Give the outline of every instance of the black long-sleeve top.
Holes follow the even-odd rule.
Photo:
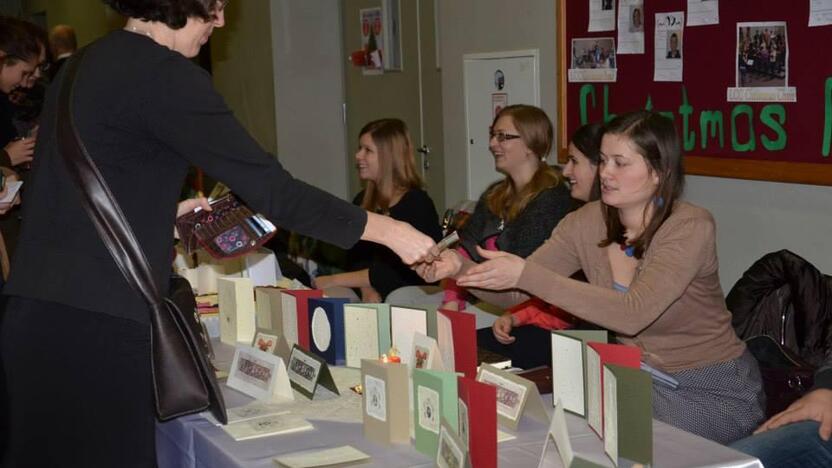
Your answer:
[[[390,292],[403,286],[425,284],[424,280],[399,259],[396,254],[386,247],[368,242],[359,242],[349,253],[349,267],[353,270],[368,269],[369,279],[372,286],[384,299]],[[410,189],[389,211],[389,216],[395,219],[409,223],[416,229],[437,241],[441,240],[441,229],[434,203],[427,193],[421,189]],[[364,195],[363,191],[357,195],[353,201],[354,205],[360,205]]]
[[[485,239],[497,235],[496,245],[501,250],[525,258],[537,249],[551,235],[554,228],[573,206],[568,189],[564,183],[545,189],[529,202],[523,211],[512,221],[504,222],[487,207],[486,196],[496,182],[482,194],[472,215],[459,232],[462,246],[474,261],[479,262],[484,261],[475,249],[477,245],[484,246]]]
[[[145,252],[160,290],[165,294],[170,271],[174,221],[178,197],[189,164],[197,165],[213,178],[224,182],[254,210],[262,213],[279,226],[347,248],[357,242],[366,224],[366,211],[293,178],[280,164],[254,141],[236,119],[212,85],[210,76],[183,56],[142,35],[118,29],[89,46],[77,75],[72,110],[80,136],[109,186]],[[23,228],[5,294],[46,300],[147,323],[147,306],[123,278],[80,204],[80,195],[64,164],[56,137],[57,97],[68,68],[64,66],[46,97],[31,181],[26,194]]]

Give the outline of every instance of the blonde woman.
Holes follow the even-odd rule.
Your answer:
[[[471,217],[459,231],[461,242],[459,253],[478,262],[483,260],[475,248],[480,246],[490,250],[501,250],[523,257],[528,256],[547,239],[561,218],[566,215],[572,205],[569,188],[557,171],[546,164],[545,158],[551,150],[553,138],[553,128],[550,120],[542,109],[528,105],[512,105],[504,108],[498,113],[489,129],[489,148],[494,158],[495,169],[505,175],[504,179],[492,184],[481,196]],[[444,301],[446,307],[463,309],[465,292],[448,283]]]
[[[417,171],[412,143],[406,124],[398,119],[388,118],[370,122],[361,129],[358,150],[355,155],[359,178],[367,185],[352,201],[368,211],[383,214],[408,223],[420,231],[436,240],[441,238],[441,230],[433,201],[422,188],[423,183]],[[423,280],[405,264],[388,248],[361,242],[350,251],[350,272],[316,277],[315,286],[322,289],[337,286],[360,289],[363,302],[381,302],[392,291],[402,286],[424,284]]]

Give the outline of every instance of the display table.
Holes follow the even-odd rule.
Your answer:
[[[434,467],[433,460],[416,451],[413,445],[384,446],[365,440],[361,423],[325,421],[306,416],[316,429],[310,431],[236,442],[221,429],[199,415],[192,415],[157,425],[157,457],[160,468],[187,468],[276,467],[272,460],[277,455],[310,449],[350,445],[370,455],[372,460],[363,466],[394,467]],[[757,459],[663,423],[654,420],[654,467],[700,467],[763,468]],[[501,443],[498,447],[499,466],[516,468],[525,467],[537,467],[548,427],[531,419],[525,419],[520,423],[515,439]],[[567,413],[567,421],[574,451],[593,461],[610,467],[614,466],[603,451],[603,443],[588,426],[584,419]],[[227,406],[231,408],[244,405],[254,400],[247,396],[223,385]],[[232,347],[221,345],[217,347],[220,367],[231,360]],[[552,449],[544,465],[548,467],[562,467],[560,460]],[[551,395],[544,395],[544,403],[551,411]],[[356,397],[348,394],[347,399]]]

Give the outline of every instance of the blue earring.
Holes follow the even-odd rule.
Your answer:
[[[653,202],[657,208],[661,208],[664,206],[665,202],[664,198],[660,195],[653,198]]]

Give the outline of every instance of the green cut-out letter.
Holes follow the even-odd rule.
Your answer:
[[[595,106],[595,90],[593,85],[589,84],[586,84],[581,87],[580,92],[580,96],[579,100],[580,106],[580,122],[582,126],[588,123],[588,116],[587,95],[591,98],[593,109]]]
[[[716,110],[718,111],[705,111],[701,112],[700,117],[701,149],[705,149],[707,147],[708,137],[713,138],[718,133],[718,140],[720,149],[724,148],[724,124],[722,111]]]
[[[785,107],[781,104],[770,104],[763,107],[760,117],[762,123],[771,129],[777,135],[777,139],[772,140],[765,134],[761,134],[761,144],[766,150],[773,151],[778,151],[782,150],[786,147],[787,139],[787,135],[783,126],[786,121],[786,112]]]
[[[825,97],[825,110],[824,131],[822,153],[823,157],[828,157],[830,154],[830,147],[832,147],[832,76],[826,79],[824,95]]]
[[[696,142],[696,133],[689,130],[689,119],[693,112],[693,107],[689,104],[685,87],[683,85],[682,90],[682,104],[679,108],[679,113],[682,117],[683,122],[682,129],[684,151],[690,151],[694,149]]]
[[[750,152],[756,150],[756,143],[753,125],[753,110],[749,104],[742,104],[734,107],[731,114],[732,136],[732,147],[735,152]],[[749,138],[748,142],[740,144],[737,136],[737,117],[742,114],[746,114],[748,120]]]

